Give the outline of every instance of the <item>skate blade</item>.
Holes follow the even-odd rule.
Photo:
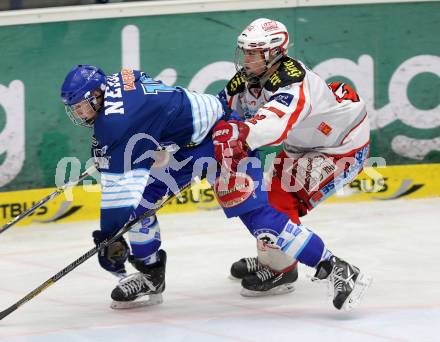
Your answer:
[[[113,301],[110,306],[113,309],[119,310],[120,309],[130,309],[142,307],[147,306],[151,306],[160,304],[164,301],[163,300],[162,294],[154,294],[147,296],[150,298],[146,299],[143,299],[126,302],[118,301]]]
[[[371,284],[373,279],[370,275],[364,273],[360,273],[357,278],[355,284],[353,291],[344,303],[341,309],[345,311],[351,311],[360,304],[367,290]]]
[[[267,291],[255,291],[243,288],[242,289],[240,293],[242,296],[247,297],[260,297],[276,295],[280,295],[292,292],[295,290],[294,283],[289,283],[291,284],[286,284],[280,285]]]

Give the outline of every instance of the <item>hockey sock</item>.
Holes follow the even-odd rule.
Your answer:
[[[303,225],[294,223],[290,221],[286,225],[281,233],[278,237],[276,244],[280,247],[282,251],[294,259],[298,260],[299,262],[311,267],[315,267],[320,261],[323,256],[328,254],[325,252],[327,251],[321,238]]]
[[[129,232],[129,238],[133,256],[136,259],[140,260],[144,260],[144,264],[152,264],[158,261],[157,251],[159,250],[161,243],[160,227],[156,216],[152,216],[143,220],[134,226]]]

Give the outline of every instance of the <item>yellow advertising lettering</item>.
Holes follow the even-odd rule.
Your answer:
[[[270,83],[271,81],[272,85],[276,85],[282,82],[281,81],[281,80],[279,76],[278,77],[278,73],[274,73],[270,78]]]
[[[294,61],[289,60],[289,61],[284,62],[285,69],[288,75],[292,77],[298,77],[302,75],[302,71],[301,71],[297,68],[293,62]]]

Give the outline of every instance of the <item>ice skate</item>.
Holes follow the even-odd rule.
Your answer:
[[[259,262],[257,257],[245,257],[247,258],[243,258],[238,261],[234,262],[231,267],[229,279],[236,280],[242,279],[246,276],[256,272],[264,268],[263,267]]]
[[[360,303],[368,287],[371,285],[372,277],[362,272],[356,267],[334,256],[333,256],[328,260],[322,261],[318,264],[316,273],[313,280],[328,280],[329,282],[330,289],[333,293],[333,304],[337,310],[341,310],[350,311]]]
[[[165,274],[166,254],[164,250],[159,250],[159,260],[157,263],[150,265],[145,265],[143,261],[133,260],[131,261],[135,268],[140,271],[124,278],[120,282],[112,292],[111,297],[113,301],[110,308],[117,309],[124,309],[155,305],[159,304],[163,302],[162,293],[165,289]]]
[[[242,280],[242,287],[241,295],[247,297],[253,297],[275,295],[288,293],[294,291],[294,283],[298,277],[297,265],[286,272],[282,273],[275,272],[270,269],[265,267],[254,273],[246,275]]]

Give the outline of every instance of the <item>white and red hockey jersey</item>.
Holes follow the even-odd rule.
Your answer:
[[[349,85],[339,82],[335,82],[328,85],[315,73],[306,67],[303,63],[286,56],[282,59],[279,67],[269,78],[262,88],[247,85],[239,72],[230,80],[225,89],[226,99],[230,108],[247,118],[246,123],[251,129],[246,141],[252,150],[262,146],[270,146],[282,144],[287,154],[292,155],[309,151],[316,151],[331,155],[345,155],[366,145],[370,138],[370,127],[364,102]]]

